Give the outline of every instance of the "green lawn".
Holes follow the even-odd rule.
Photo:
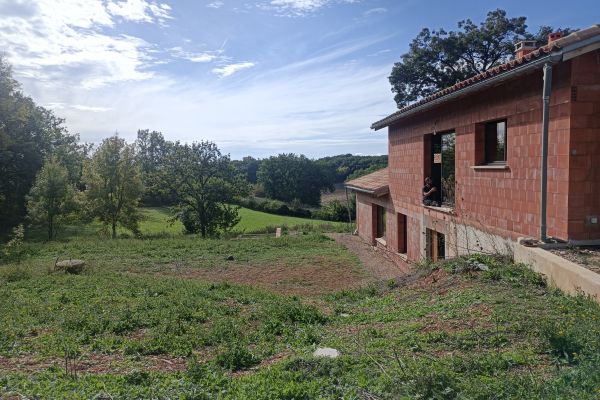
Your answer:
[[[600,306],[585,297],[570,297],[546,287],[540,277],[522,266],[486,257],[477,257],[491,269],[487,273],[473,269],[474,262],[464,259],[422,268],[404,280],[377,282],[362,269],[358,259],[337,243],[318,233],[299,235],[228,240],[202,240],[195,236],[107,240],[91,235],[48,243],[26,242],[22,261],[0,265],[0,398],[27,398],[86,399],[90,398],[267,399],[505,399],[597,399],[600,395]],[[51,271],[56,257],[84,258],[88,267],[78,275]],[[319,346],[334,347],[342,353],[338,359],[315,358],[310,354]]]
[[[241,220],[233,229],[235,232],[246,233],[257,233],[274,232],[277,227],[283,227],[288,229],[307,228],[322,228],[326,230],[335,231],[343,230],[346,224],[319,220],[277,215],[266,213],[245,208],[241,208],[239,212]],[[170,215],[167,208],[142,208],[141,211],[143,218],[141,225],[141,230],[143,235],[171,234],[179,234],[183,232],[183,226],[178,220],[173,223],[169,223]]]
[[[233,229],[233,233],[274,233],[277,227],[282,227],[284,232],[289,230],[331,232],[345,232],[349,230],[348,225],[344,223],[277,215],[241,208],[239,212],[241,220]],[[179,236],[183,234],[183,226],[179,220],[172,221],[171,215],[167,207],[147,207],[139,209],[141,215],[140,230],[143,237],[168,237]],[[102,233],[102,225],[98,222],[63,227],[58,235],[58,240],[70,239],[85,236],[92,236],[107,235]],[[30,237],[39,240],[45,240],[46,234],[44,230],[36,230],[29,233]],[[118,235],[127,237],[133,234],[124,228],[118,228]]]

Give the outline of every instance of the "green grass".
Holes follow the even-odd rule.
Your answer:
[[[282,227],[284,231],[306,231],[339,232],[349,231],[347,225],[343,223],[270,214],[240,207],[240,222],[232,229],[233,233],[274,233],[277,227]],[[184,234],[183,226],[179,220],[172,221],[171,215],[167,207],[146,207],[140,209],[141,218],[140,230],[143,237],[172,237],[179,236]],[[63,227],[58,235],[57,240],[71,239],[86,236],[94,237],[101,236],[107,236],[109,232],[103,232],[103,226],[97,221],[90,223]],[[28,233],[28,238],[42,241],[46,239],[46,231],[37,229]],[[119,226],[118,233],[122,237],[132,236],[131,232]]]
[[[384,282],[322,295],[287,296],[285,288],[275,291],[228,283],[228,271],[273,266],[289,272],[289,280],[298,279],[298,273],[315,265],[360,267],[356,258],[334,242],[318,234],[287,236],[281,239],[206,240],[184,235],[165,238],[101,240],[93,235],[51,243],[31,242],[24,245],[28,256],[19,264],[0,265],[0,397],[19,394],[27,398],[85,398],[276,399],[360,399],[367,398],[476,399],[503,398],[522,399],[597,399],[600,395],[600,306],[585,297],[570,297],[545,286],[539,276],[522,266],[484,256],[477,259],[491,268],[486,272],[473,270],[473,261],[459,259],[418,272],[412,280]],[[58,257],[84,258],[89,265],[79,276],[50,271],[53,261]],[[317,346],[335,347],[343,354],[337,360],[317,359],[310,356]],[[211,282],[193,278],[200,271],[213,271],[218,280]],[[323,282],[345,279],[348,271],[339,269],[339,275],[327,274]],[[65,360],[85,370],[75,374],[65,366]],[[156,367],[157,360],[167,360],[160,369]]]

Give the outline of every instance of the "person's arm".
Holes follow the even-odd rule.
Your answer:
[[[438,190],[437,189],[435,186],[433,187],[429,190],[430,191],[424,192],[424,196],[426,197],[433,193],[434,193]]]

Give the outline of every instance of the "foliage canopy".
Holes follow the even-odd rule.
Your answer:
[[[543,25],[536,34],[527,31],[526,17],[508,17],[506,11],[498,9],[488,12],[486,19],[478,25],[469,19],[458,21],[458,30],[454,31],[423,29],[410,44],[409,51],[401,56],[401,60],[394,64],[389,80],[399,108],[428,95],[459,82],[488,69],[506,62],[513,57],[515,43],[521,40],[535,40],[538,45],[545,45],[547,36],[554,29]],[[557,29],[568,35],[571,29]]]

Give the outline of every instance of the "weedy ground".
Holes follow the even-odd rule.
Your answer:
[[[547,398],[592,399],[600,398],[600,306],[585,297],[570,297],[545,286],[541,278],[523,266],[491,257],[460,258],[441,264],[420,266],[414,273],[391,280],[376,281],[344,247],[317,232],[274,238],[204,240],[183,236],[148,239],[125,238],[107,241],[90,234],[53,243],[28,242],[22,262],[0,265],[0,398],[61,398],[296,399],[393,399],[410,398],[433,399]],[[52,271],[56,258],[84,258],[88,265],[80,275]],[[336,359],[313,358],[311,354],[319,346],[338,348],[342,356]],[[487,265],[490,271],[478,271],[479,262]]]

